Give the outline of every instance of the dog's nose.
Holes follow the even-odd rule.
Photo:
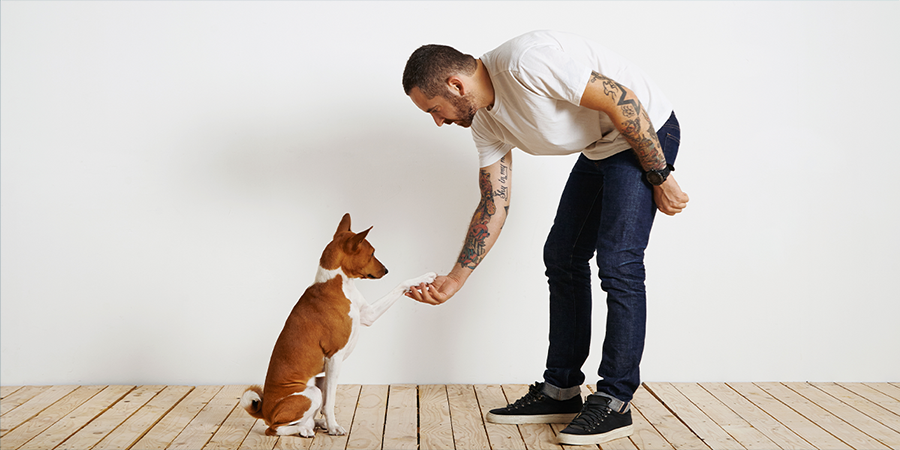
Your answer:
[[[384,270],[384,274],[387,275],[389,271],[385,266]]]

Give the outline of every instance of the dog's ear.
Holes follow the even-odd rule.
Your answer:
[[[364,240],[369,232],[373,228],[371,227],[364,231],[359,233],[347,240],[345,246],[345,250],[349,253],[354,253],[358,251],[360,243]]]
[[[335,233],[336,238],[340,233],[350,231],[351,221],[350,214],[346,213],[343,217]]]

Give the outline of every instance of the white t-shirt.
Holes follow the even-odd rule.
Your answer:
[[[481,108],[475,115],[471,130],[479,155],[481,168],[496,162],[510,150],[516,147],[532,155],[565,155],[581,151],[592,160],[604,159],[631,147],[615,128],[606,114],[579,106],[582,95],[594,70],[632,90],[646,110],[655,129],[662,127],[672,112],[672,105],[644,72],[620,56],[597,44],[573,34],[550,31],[534,31],[511,40],[480,57],[491,78],[495,94],[493,108]]]

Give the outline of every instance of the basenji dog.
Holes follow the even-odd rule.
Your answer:
[[[317,426],[332,435],[342,435],[346,432],[335,420],[335,394],[342,363],[353,350],[357,341],[360,325],[369,326],[412,287],[433,282],[436,274],[431,273],[405,281],[374,303],[369,304],[354,285],[354,278],[380,279],[389,271],[374,255],[374,247],[365,239],[372,227],[358,234],[350,231],[350,215],[345,213],[331,241],[323,251],[315,281],[302,295],[290,313],[272,352],[264,387],[252,386],[242,394],[241,404],[252,417],[263,419],[267,426],[266,435],[297,435],[312,437]],[[320,411],[325,420],[316,417]]]

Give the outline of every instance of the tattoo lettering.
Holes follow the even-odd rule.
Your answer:
[[[467,237],[457,262],[463,267],[474,269],[483,259],[486,253],[486,241],[490,233],[487,226],[491,218],[496,212],[496,208],[492,186],[489,174],[486,170],[481,170],[479,181],[482,199],[472,219]]]

